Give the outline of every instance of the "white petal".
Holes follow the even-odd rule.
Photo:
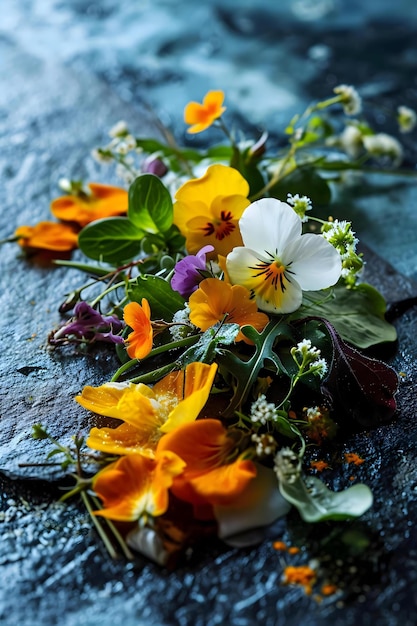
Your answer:
[[[287,279],[284,282],[285,288],[283,292],[279,287],[275,288],[271,282],[259,276],[259,272],[255,269],[259,262],[265,261],[268,265],[271,261],[252,250],[242,247],[237,247],[227,256],[226,267],[229,277],[232,283],[241,285],[247,288],[255,298],[258,308],[263,311],[274,314],[279,314],[290,313],[296,310],[301,306],[302,296],[302,291],[295,277],[289,274]]]
[[[274,198],[264,198],[253,203],[247,207],[239,221],[239,226],[244,244],[247,247],[257,251],[280,255],[285,247],[294,239],[298,238],[301,234],[302,229],[301,220],[289,205]]]
[[[261,261],[269,262],[269,260],[263,255],[251,249],[243,247],[236,247],[227,255],[226,262],[226,269],[232,284],[239,284],[250,289],[252,288],[248,286],[252,281],[251,277],[253,273],[248,268],[254,267]]]
[[[287,265],[292,262],[289,268],[294,273],[294,277],[300,286],[302,290],[317,290],[326,288],[335,284],[339,279],[341,272],[341,261],[340,256],[336,249],[320,235],[306,234],[288,246],[285,251],[282,261]]]
[[[231,506],[214,506],[214,513],[218,523],[218,536],[231,545],[251,545],[250,537],[242,537],[241,533],[268,525],[287,514],[291,506],[282,496],[279,491],[276,476],[272,470],[257,463],[257,476],[254,478]]]

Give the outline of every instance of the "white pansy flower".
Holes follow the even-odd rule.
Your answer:
[[[226,266],[231,282],[246,287],[256,301],[259,309],[275,314],[291,313],[301,306],[303,290],[311,291],[324,289],[333,285],[338,281],[341,271],[341,261],[339,253],[322,236],[314,234],[302,234],[302,223],[300,218],[289,205],[274,198],[264,198],[253,203],[245,210],[239,222],[239,226],[244,246],[234,248],[227,257]]]

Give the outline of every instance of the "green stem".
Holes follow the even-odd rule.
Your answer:
[[[127,545],[122,536],[111,520],[107,518],[104,518],[109,528],[115,539],[119,545],[125,557],[129,560],[134,560],[134,556]],[[92,500],[97,508],[102,509],[102,507],[98,499],[94,496],[90,496]]]
[[[145,383],[155,382],[173,370],[177,364],[176,361],[170,363],[155,370],[153,370],[135,378],[129,379],[129,382],[137,384],[140,383]]]
[[[118,555],[117,554],[108,537],[101,525],[99,521],[95,515],[89,500],[88,494],[84,491],[81,491],[81,496],[84,504],[90,517],[94,524],[97,531],[107,550],[109,554],[112,559],[116,559]]]
[[[142,361],[158,355],[167,351],[172,350],[183,347],[187,347],[192,345],[198,341],[200,335],[193,335],[177,341],[165,344],[153,349]],[[111,380],[111,382],[116,382],[120,377],[122,375],[130,369],[138,364],[141,361],[138,359],[133,359],[122,365],[117,371],[116,371]]]
[[[15,236],[11,236],[8,238],[6,238],[2,240],[0,240],[0,245],[6,243],[12,243],[17,241],[20,239],[22,239],[22,237]]]

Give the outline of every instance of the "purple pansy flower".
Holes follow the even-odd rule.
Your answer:
[[[94,309],[86,301],[81,301],[74,307],[74,316],[57,331],[52,336],[49,343],[60,343],[63,341],[79,340],[91,343],[101,341],[115,343],[124,343],[123,338],[118,334],[125,326],[124,322],[115,316],[104,316]]]
[[[184,298],[188,298],[198,287],[199,283],[206,277],[202,273],[206,271],[206,255],[214,250],[214,246],[208,245],[202,248],[196,255],[189,255],[180,261],[175,265],[174,274],[171,281],[171,285],[174,290],[179,292]]]

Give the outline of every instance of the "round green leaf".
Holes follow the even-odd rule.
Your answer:
[[[129,261],[135,257],[140,253],[140,242],[144,235],[143,231],[133,224],[129,219],[122,217],[115,217],[96,221],[88,225],[80,232],[78,240],[79,246],[82,252],[90,258],[113,264],[117,264]]]
[[[173,218],[173,207],[170,193],[159,178],[152,174],[145,174],[135,179],[129,190],[129,200],[128,217],[133,224],[142,230],[154,234],[167,231],[171,226]]]

